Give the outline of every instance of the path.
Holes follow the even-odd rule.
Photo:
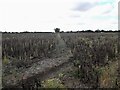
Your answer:
[[[36,78],[40,78],[38,79],[43,80],[48,77],[52,76],[52,74],[57,73],[55,72],[63,68],[64,67],[65,67],[70,64],[70,60],[68,59],[72,56],[71,55],[69,56],[62,57],[51,59],[46,59],[33,64],[33,65],[25,70],[25,72],[20,72],[16,75],[15,76],[11,75],[13,76],[10,75],[5,78],[7,82],[6,85],[6,87],[12,87],[21,86],[21,82],[27,83],[32,81]]]
[[[38,62],[32,64],[31,67],[30,67],[23,71],[18,73],[15,75],[11,74],[13,75],[7,75],[9,76],[5,77],[5,81],[7,81],[5,87],[21,87],[23,83],[26,85],[34,84],[33,83],[37,77],[37,80],[39,77],[39,80],[43,80],[52,76],[54,76],[52,75],[67,67],[71,64],[70,60],[69,60],[72,55],[70,51],[70,49],[66,48],[65,42],[62,39],[58,33],[56,35],[56,50],[57,50],[55,54],[56,57],[57,55],[57,58],[53,58],[47,59],[41,60],[43,61],[39,60]]]

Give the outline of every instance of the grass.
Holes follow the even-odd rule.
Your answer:
[[[117,73],[118,65],[118,61],[113,61],[115,62],[112,62],[107,66],[101,68],[101,73],[100,78],[99,82],[100,80],[100,87],[105,88],[112,88],[116,87]]]
[[[65,87],[58,78],[52,78],[54,79],[49,79],[42,82],[43,89],[44,88],[65,88]]]
[[[9,63],[9,58],[8,60],[6,56],[4,56],[2,63],[5,65]]]

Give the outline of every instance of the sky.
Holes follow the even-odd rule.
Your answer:
[[[118,4],[119,0],[0,0],[0,31],[17,32],[30,31],[35,32],[33,31],[40,32],[53,32],[54,30],[54,28],[60,28],[61,31],[74,31],[87,30],[89,29],[94,30],[98,29],[111,30],[118,30]]]

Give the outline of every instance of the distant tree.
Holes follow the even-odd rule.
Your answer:
[[[96,30],[94,31],[96,32],[100,32],[100,30],[98,29]]]
[[[81,32],[85,32],[83,29]]]
[[[61,31],[61,33],[64,33],[64,31]]]
[[[107,31],[110,32],[114,32],[111,30]]]
[[[56,28],[54,29],[56,33],[59,33],[60,32],[60,28]]]
[[[70,31],[66,31],[66,33],[70,33]]]
[[[25,31],[22,33],[29,33],[29,31]]]
[[[106,32],[103,30],[101,30],[101,32]]]
[[[77,32],[78,33],[80,33],[79,29]]]
[[[94,32],[91,30],[86,30],[86,32]]]

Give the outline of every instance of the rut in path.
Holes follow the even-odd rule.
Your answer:
[[[57,66],[52,67],[45,71],[41,72],[39,72],[39,73],[32,76],[26,79],[21,81],[18,85],[19,86],[20,84],[20,86],[24,83],[25,86],[28,87],[32,85],[34,86],[35,82],[33,82],[37,79],[39,81],[43,81],[49,78],[51,78],[55,76],[55,75],[60,73],[60,72],[64,70],[68,67],[71,67],[72,66],[72,62],[68,60],[65,61],[67,62],[62,63]]]
[[[70,49],[66,48],[66,45],[62,38],[61,38],[59,33],[57,33],[56,36],[56,52],[55,52],[56,54],[54,55],[57,55],[57,58],[46,59],[33,64],[32,66],[28,68],[23,72],[19,72],[19,74],[14,77],[13,75],[12,77],[14,78],[10,78],[11,76],[7,76],[6,79],[8,79],[7,82],[8,83],[4,86],[9,87],[21,87],[23,83],[27,86],[28,84],[28,86],[34,83],[31,82],[34,82],[36,78],[39,78],[39,80],[44,80],[44,79],[49,77],[53,75],[51,74],[58,73],[56,72],[62,68],[67,67],[70,63],[70,62],[69,58],[73,56],[72,55],[70,51]]]

